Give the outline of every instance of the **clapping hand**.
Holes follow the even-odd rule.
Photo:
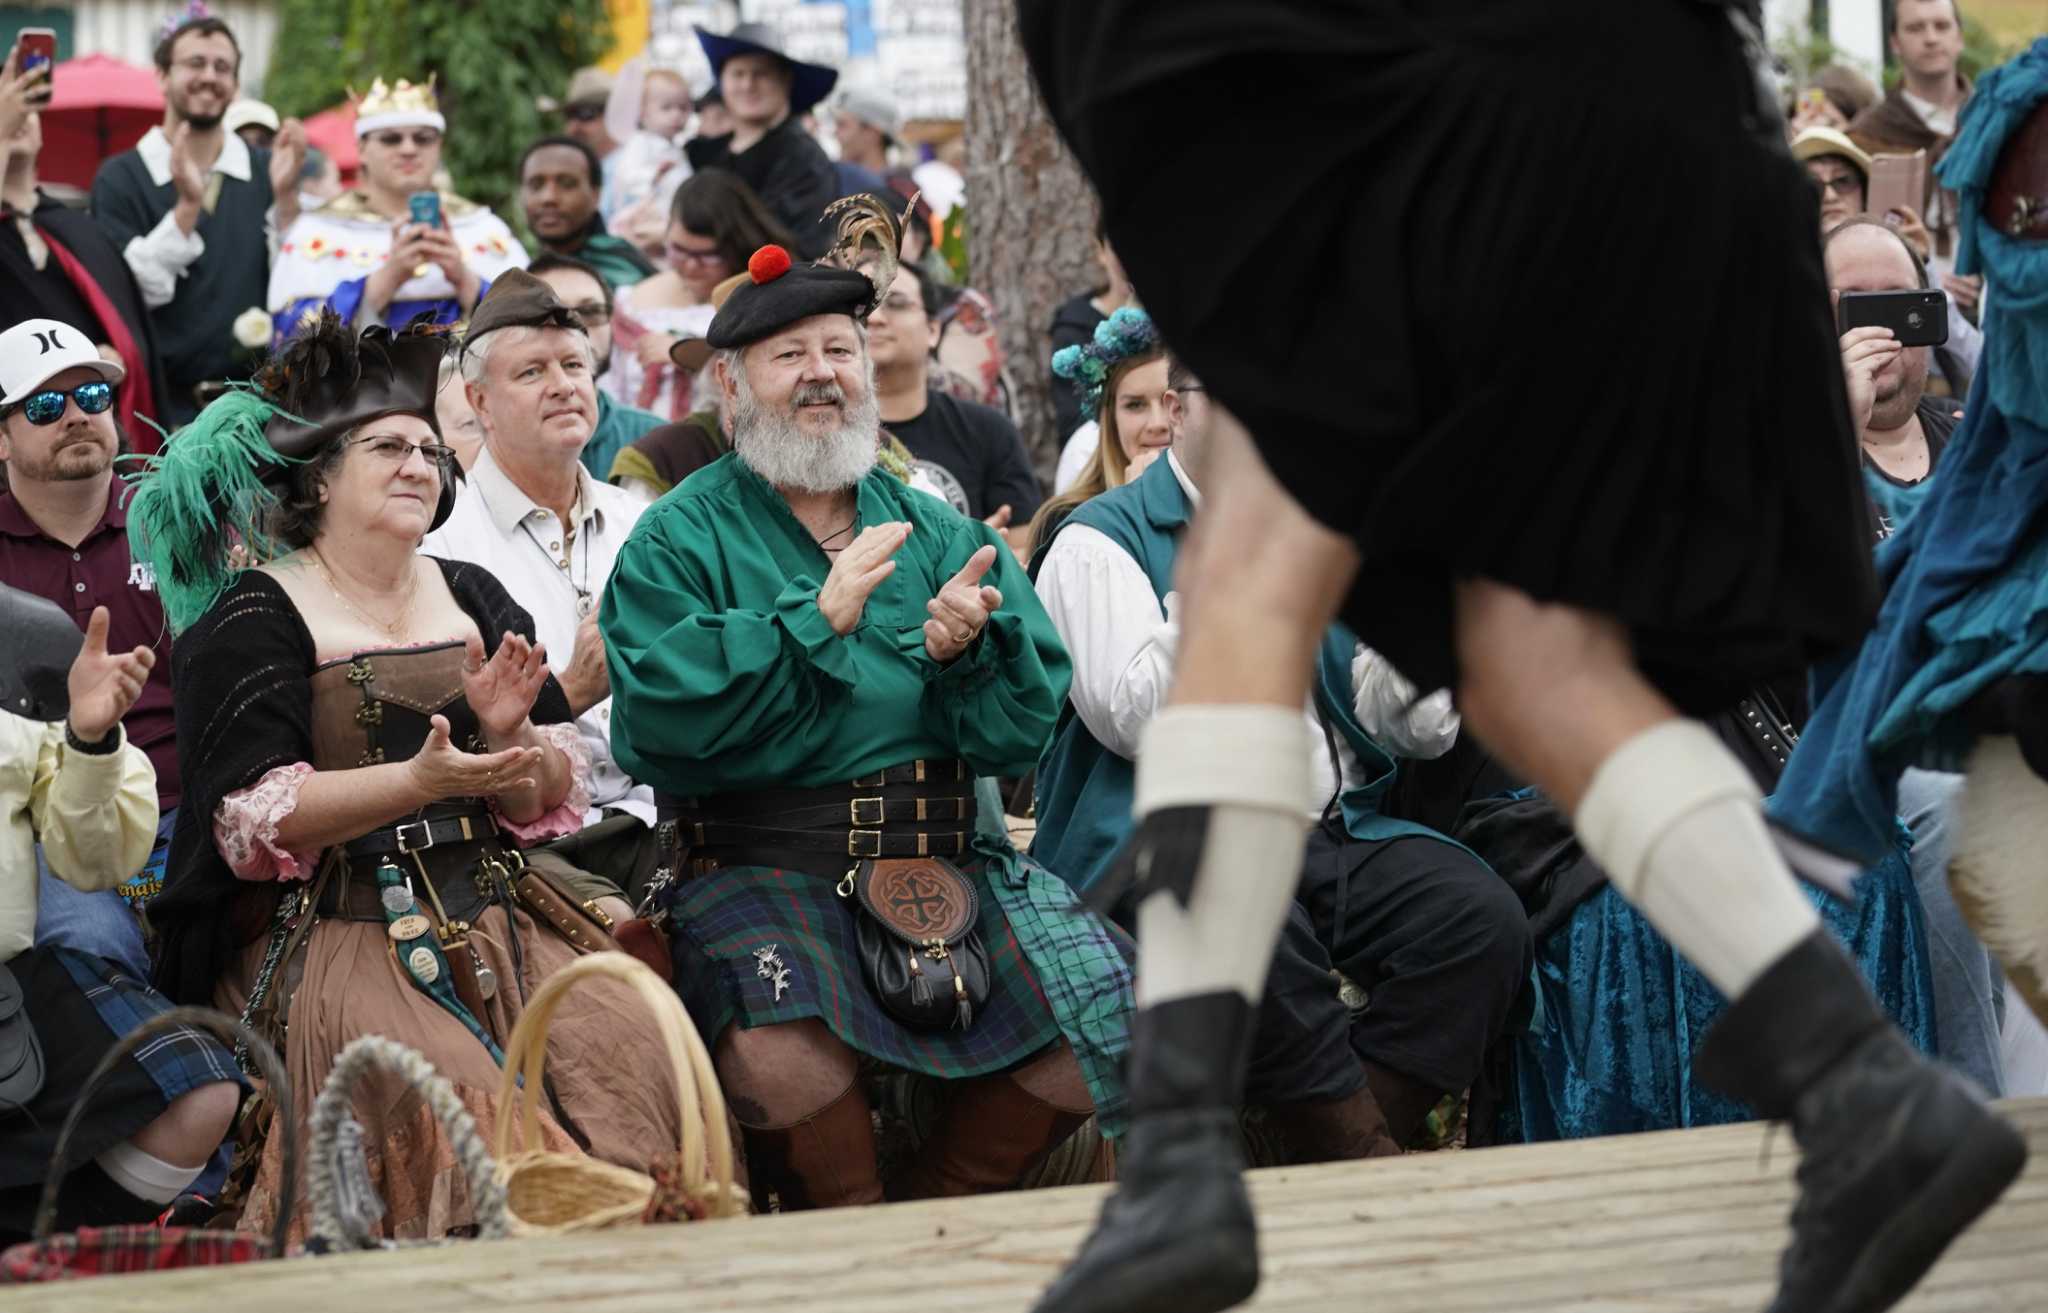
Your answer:
[[[527,719],[536,698],[549,673],[543,645],[531,643],[519,634],[507,631],[497,649],[486,662],[481,638],[473,633],[468,637],[462,674],[465,698],[488,739],[503,739],[517,732]]]
[[[272,143],[268,171],[274,202],[277,207],[279,227],[287,227],[299,210],[299,180],[307,154],[308,142],[303,123],[295,118],[287,118],[281,123]]]
[[[927,653],[940,664],[952,661],[964,652],[985,626],[991,613],[1000,608],[1003,599],[1000,590],[980,582],[995,562],[998,548],[985,544],[977,550],[962,569],[949,580],[926,606],[932,617],[924,626]]]
[[[138,699],[156,659],[151,648],[139,646],[125,653],[109,653],[107,646],[110,615],[106,606],[95,607],[88,623],[83,646],[72,664],[68,678],[70,706],[69,727],[78,740],[94,744],[106,737]]]
[[[912,527],[908,522],[890,522],[868,528],[838,555],[819,591],[817,605],[838,635],[848,635],[858,624],[871,593],[897,568],[893,556],[906,542]]]
[[[451,742],[449,722],[444,715],[432,715],[430,734],[419,752],[406,763],[421,791],[431,800],[467,797],[486,797],[535,787],[544,751],[537,747],[518,747],[494,753],[469,753],[458,748]]]

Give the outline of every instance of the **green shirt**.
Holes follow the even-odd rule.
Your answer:
[[[1070,683],[1070,660],[1021,567],[994,531],[876,468],[858,487],[858,526],[908,520],[913,530],[851,633],[840,637],[815,604],[831,563],[773,488],[730,453],[696,473],[642,516],[619,556],[600,613],[612,690],[613,753],[627,773],[673,795],[692,797],[771,786],[820,787],[918,758],[964,757],[978,775],[1020,775],[1031,769],[1055,724]],[[984,582],[1001,590],[1004,602],[966,653],[942,667],[924,651],[926,604],[984,543],[999,549]]]
[[[619,403],[600,388],[597,393],[597,421],[580,457],[582,464],[598,481],[607,481],[617,454],[648,432],[667,423],[654,413]]]

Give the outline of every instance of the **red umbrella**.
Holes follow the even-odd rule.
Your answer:
[[[162,121],[165,105],[155,72],[102,54],[91,54],[57,64],[53,71],[53,97],[42,113],[43,149],[38,161],[40,179],[87,189],[101,161],[134,146],[148,130]]]
[[[335,162],[345,179],[352,176],[360,165],[355,125],[356,113],[353,104],[345,103],[308,117],[304,122],[309,144],[321,150]]]

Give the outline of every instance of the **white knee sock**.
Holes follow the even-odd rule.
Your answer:
[[[166,1162],[127,1142],[121,1142],[95,1157],[95,1161],[112,1181],[138,1199],[167,1205],[175,1201],[183,1190],[199,1176],[205,1164],[188,1168]]]
[[[2011,980],[2037,1014],[2048,1012],[2048,864],[2048,785],[2027,766],[2013,737],[1999,736],[1982,740],[1971,754],[1958,806],[1957,831],[1948,875],[1958,904],[1976,935],[1998,958]]]
[[[1736,998],[1777,959],[1819,927],[1819,919],[1765,829],[1757,786],[1707,727],[1689,720],[1670,720],[1635,735],[1601,763],[1573,821],[1588,852],[1606,869],[1613,885],[1729,998]]]
[[[1137,763],[1134,803],[1138,818],[1169,807],[1210,806],[1209,826],[1188,904],[1184,908],[1170,892],[1154,893],[1138,906],[1138,1003],[1144,1007],[1178,998],[1234,988],[1254,1003],[1259,1000],[1277,940],[1298,882],[1311,794],[1308,730],[1299,709],[1255,704],[1172,706],[1146,728]]]

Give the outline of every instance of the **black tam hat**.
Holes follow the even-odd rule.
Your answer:
[[[838,216],[838,237],[832,250],[818,263],[795,265],[788,251],[774,244],[759,248],[748,261],[748,277],[724,300],[705,337],[711,347],[723,350],[748,346],[804,318],[839,313],[863,322],[886,293],[896,274],[902,220],[875,196],[859,195],[842,199],[825,209],[826,218]]]

